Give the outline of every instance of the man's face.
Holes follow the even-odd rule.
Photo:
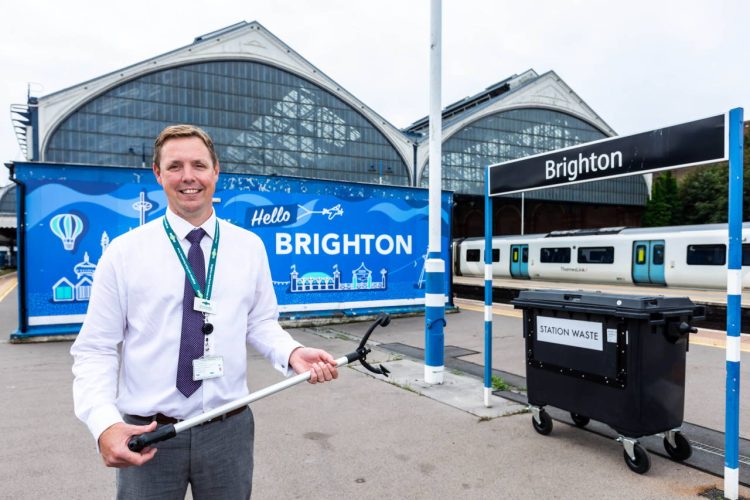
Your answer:
[[[187,137],[170,139],[162,145],[159,166],[153,164],[153,170],[157,180],[164,190],[167,197],[169,206],[175,214],[197,226],[206,221],[212,212],[212,201],[219,172],[219,164],[213,164],[209,150],[199,137]]]

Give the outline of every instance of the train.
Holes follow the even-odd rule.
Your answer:
[[[666,286],[705,289],[725,289],[727,285],[728,224],[709,224],[666,227],[638,228],[619,227],[554,231],[549,233],[492,237],[492,277],[552,281]],[[455,275],[484,277],[484,254],[485,242],[483,237],[470,237],[452,241],[453,271]],[[742,223],[742,288],[750,287],[750,223]]]

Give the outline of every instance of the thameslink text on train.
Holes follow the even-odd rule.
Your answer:
[[[595,152],[585,157],[582,152],[575,158],[569,160],[564,155],[561,161],[557,162],[551,159],[545,161],[545,177],[547,180],[554,179],[562,179],[567,178],[567,181],[575,181],[579,175],[611,169],[620,168],[623,166],[623,156],[620,150],[612,152],[598,155]]]

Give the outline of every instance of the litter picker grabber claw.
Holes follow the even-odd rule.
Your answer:
[[[307,371],[255,392],[235,401],[230,402],[197,416],[172,424],[165,425],[152,432],[132,436],[128,443],[128,448],[134,452],[139,452],[146,447],[158,442],[167,440],[186,430],[228,413],[258,400],[274,394],[305,381],[309,380],[311,372]],[[366,361],[366,356],[372,351],[365,345],[376,326],[386,327],[390,322],[390,315],[381,312],[367,331],[356,350],[335,360],[336,366],[340,367],[358,361],[368,370],[376,374],[381,374],[387,377],[390,372],[381,365],[374,367]]]

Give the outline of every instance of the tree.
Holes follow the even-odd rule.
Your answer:
[[[646,227],[668,226],[680,224],[682,219],[681,214],[681,205],[678,196],[678,188],[676,180],[669,170],[655,177],[651,197],[647,202],[645,211],[643,217],[643,225]]]
[[[683,224],[702,224],[726,222],[728,197],[727,183],[728,169],[725,163],[703,167],[687,175],[679,187],[679,196],[683,217]]]
[[[727,222],[728,196],[728,162],[723,162],[700,168],[687,175],[679,186],[678,192],[679,202],[682,212],[682,224],[696,224],[723,223]],[[750,128],[746,122],[744,129],[744,141],[743,162],[744,170],[743,197],[743,221],[750,220]]]

